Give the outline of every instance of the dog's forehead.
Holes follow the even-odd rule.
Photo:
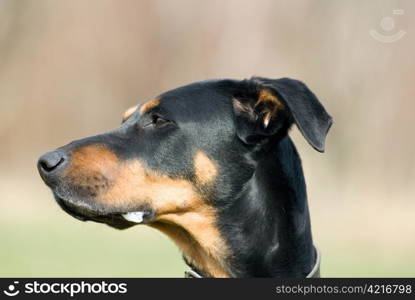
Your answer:
[[[165,112],[178,120],[198,119],[202,120],[217,115],[230,115],[231,101],[231,89],[226,87],[226,83],[221,80],[212,80],[208,81],[204,81],[191,84],[174,89],[164,93],[157,97],[158,101],[157,107],[160,111]]]
[[[225,132],[230,132],[233,127],[233,110],[232,101],[234,93],[240,81],[229,79],[220,79],[197,82],[170,90],[128,109],[124,114],[122,127],[125,128],[134,124],[142,118],[148,118],[148,115],[157,115],[161,117],[175,122],[182,129],[190,129],[189,134],[201,134],[203,130],[214,130],[214,128],[222,130],[222,135],[226,136]],[[199,130],[194,129],[199,128]]]

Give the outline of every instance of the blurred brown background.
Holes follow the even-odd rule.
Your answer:
[[[42,153],[75,139],[117,127],[124,110],[135,103],[144,101],[169,89],[194,81],[212,78],[245,78],[255,75],[276,78],[286,76],[301,79],[317,94],[335,120],[324,155],[311,149],[295,128],[292,134],[302,156],[308,187],[315,241],[323,254],[322,276],[415,276],[415,143],[414,139],[415,85],[415,1],[330,1],[326,0],[296,1],[263,0],[259,1],[168,1],[96,0],[92,1],[0,0],[0,257],[0,276],[181,276],[183,267],[178,250],[161,233],[140,227],[121,232],[96,224],[79,222],[64,214],[53,201],[51,194],[37,174],[36,159]],[[372,28],[382,36],[391,37],[403,30],[406,34],[395,42],[386,43],[369,35]]]

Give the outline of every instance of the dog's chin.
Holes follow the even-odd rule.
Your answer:
[[[98,208],[94,208],[91,206],[82,204],[83,202],[69,198],[64,198],[54,193],[54,197],[61,208],[67,213],[78,220],[85,221],[91,221],[99,223],[103,223],[120,230],[129,228],[135,225],[149,222],[154,218],[154,214],[150,209],[130,210],[123,210],[113,211],[108,209]]]

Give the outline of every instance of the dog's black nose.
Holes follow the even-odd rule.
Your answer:
[[[38,169],[42,177],[45,181],[49,179],[51,179],[64,164],[65,160],[66,162],[66,157],[64,153],[60,151],[56,150],[55,151],[51,151],[44,154],[39,158],[38,163]]]

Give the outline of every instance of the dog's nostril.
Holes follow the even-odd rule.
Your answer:
[[[45,172],[51,172],[59,167],[63,163],[65,159],[62,153],[60,153],[57,151],[53,151],[45,154],[41,156],[38,162],[39,168]]]

